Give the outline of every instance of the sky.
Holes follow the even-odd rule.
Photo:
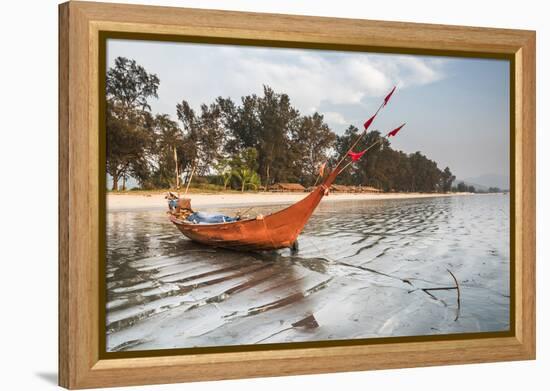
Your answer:
[[[397,89],[390,102],[377,117],[371,128],[386,132],[406,121],[406,125],[398,136],[390,139],[393,148],[409,153],[420,151],[438,164],[441,169],[448,166],[458,179],[476,178],[485,175],[509,176],[509,71],[509,61],[502,60],[299,49],[266,48],[245,46],[201,44],[109,39],[107,45],[107,66],[113,66],[115,57],[122,56],[135,60],[150,73],[155,73],[160,79],[157,99],[151,99],[150,103],[153,113],[166,113],[176,120],[176,104],[185,99],[197,111],[202,103],[212,103],[217,96],[230,97],[237,103],[243,95],[262,94],[264,84],[271,86],[276,92],[288,94],[292,105],[305,115],[319,112],[334,132],[341,135],[350,124],[360,128],[366,119],[370,117],[393,86],[397,84]]]

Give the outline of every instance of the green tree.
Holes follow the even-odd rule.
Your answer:
[[[179,127],[177,122],[171,120],[167,114],[160,114],[155,117],[156,151],[156,169],[153,174],[153,180],[155,187],[172,187],[179,188],[180,184],[180,177],[183,168],[188,163],[186,157],[186,146],[182,131]]]
[[[277,94],[270,87],[264,86],[264,96],[259,100],[258,111],[261,127],[261,131],[259,139],[259,173],[263,178],[263,182],[268,186],[272,183],[288,180],[292,170],[289,164],[290,147],[289,136],[298,125],[299,121],[299,112],[291,106],[289,96],[285,94]]]
[[[441,177],[441,187],[443,192],[448,192],[451,190],[452,184],[456,178],[452,173],[449,168],[450,167],[446,167],[443,171]]]
[[[116,57],[114,67],[110,68],[107,73],[106,90],[108,100],[116,102],[124,113],[138,109],[145,111],[150,111],[150,107],[148,103],[148,98],[153,97],[158,98],[157,92],[160,81],[156,74],[150,74],[141,66],[137,64],[135,60],[130,60],[123,57]]]
[[[344,132],[344,134],[336,137],[335,148],[336,153],[330,161],[330,166],[334,168],[342,156],[344,156],[359,135],[359,129],[351,124]],[[340,184],[362,184],[357,182],[361,180],[357,177],[356,164],[349,166],[347,170],[343,172],[337,177],[336,182]],[[363,137],[358,143],[355,149],[357,151],[362,150],[366,147],[366,143]]]
[[[255,148],[258,153],[258,171],[262,182],[268,185],[274,182],[287,180],[293,177],[294,169],[292,165],[291,135],[300,124],[300,113],[291,105],[289,95],[276,93],[268,86],[264,86],[263,96],[251,95],[242,97],[240,106],[236,106],[230,99],[218,98],[217,103],[221,111],[224,125],[227,129],[227,136],[226,153],[235,154],[247,148]]]
[[[107,99],[106,122],[107,132],[106,143],[107,157],[106,161],[107,171],[112,177],[113,184],[112,189],[118,191],[118,183],[121,178],[125,179],[130,175],[135,177],[138,181],[143,182],[147,180],[150,174],[150,157],[154,144],[153,118],[151,114],[148,99],[152,97],[156,98],[159,80],[156,75],[147,73],[145,69],[134,61],[121,57],[117,57],[114,66],[107,71],[106,90]]]
[[[408,156],[411,161],[411,166],[413,174],[413,191],[422,192],[432,192],[440,190],[441,177],[442,173],[438,168],[436,163],[419,152],[417,152]]]
[[[328,160],[330,148],[332,148],[336,137],[324,121],[323,116],[318,113],[314,113],[313,115],[300,117],[298,126],[291,129],[290,139],[289,158],[287,163],[292,169],[292,177],[296,179],[305,186],[313,185],[318,175],[318,170],[320,166]]]
[[[176,105],[178,121],[174,121],[166,114],[152,115],[149,100],[156,97],[160,81],[156,75],[149,73],[133,60],[118,57],[107,73],[107,170],[113,180],[113,190],[117,190],[121,179],[123,188],[128,177],[136,178],[142,187],[178,187],[183,173],[189,178],[195,173],[202,178],[212,177],[215,172],[222,180],[225,189],[230,185],[244,190],[278,182],[297,181],[307,186],[315,182],[319,166],[328,160],[328,168],[334,167],[340,157],[345,154],[362,131],[352,125],[341,135],[335,136],[320,113],[305,116],[292,106],[289,96],[264,85],[263,94],[243,96],[238,104],[227,98],[218,97],[213,103],[201,105],[197,113],[185,99]],[[439,170],[436,163],[419,152],[408,154],[393,149],[389,141],[377,131],[371,131],[360,140],[354,150],[358,152],[372,146],[364,157],[353,164],[337,178],[337,183],[373,186],[386,191],[418,191],[422,192],[449,191],[455,178],[450,169]],[[469,187],[462,183],[456,188],[468,192]]]
[[[183,100],[176,106],[177,112],[177,116],[183,125],[184,135],[184,142],[186,146],[187,158],[188,163],[185,168],[189,172],[195,172],[198,174],[207,174],[212,166],[222,157],[221,152],[224,141],[224,130],[222,126],[222,119],[221,112],[218,105],[214,103],[209,106],[205,104],[201,105],[201,112],[198,116],[190,106],[187,101]]]
[[[215,169],[217,173],[221,178],[223,182],[224,190],[226,190],[234,174],[233,172],[233,168],[231,166],[231,160],[226,158],[222,158],[224,159],[219,160],[217,164],[215,165]]]
[[[458,192],[467,192],[468,190],[468,188],[466,184],[462,181],[458,183],[456,188]]]
[[[348,171],[341,174],[336,183],[356,185],[366,185],[390,191],[393,187],[393,177],[397,169],[396,165],[398,161],[393,161],[396,157],[393,150],[389,147],[389,143],[386,139],[382,138],[378,131],[372,131],[362,137],[353,150],[357,152],[364,150],[368,147],[371,147],[365,155],[358,161],[349,166]],[[334,159],[334,165],[340,157],[345,155],[360,133],[359,129],[351,125],[343,135],[337,138],[336,147],[338,159]]]
[[[135,111],[131,113],[126,113],[124,117],[121,116],[118,109],[109,102],[106,114],[106,125],[107,129],[106,144],[106,164],[107,172],[111,175],[113,183],[112,190],[118,190],[118,184],[120,179],[124,179],[131,175],[141,182],[146,181],[150,174],[150,158],[153,152],[154,144],[153,122],[151,115],[147,112],[139,111]]]
[[[260,178],[256,171],[258,166],[257,159],[258,154],[256,149],[250,147],[245,149],[238,154],[234,155],[231,160],[232,174],[234,176],[239,180],[242,193],[248,187],[258,188],[260,184]]]
[[[362,185],[373,186],[385,191],[397,191],[408,192],[412,191],[425,192],[443,191],[443,172],[438,168],[436,163],[419,152],[409,155],[391,148],[390,142],[377,131],[371,131],[360,139],[353,151],[358,152],[370,148],[366,154],[358,161],[353,164],[337,178],[337,183],[353,185]],[[336,156],[331,159],[331,165],[335,165],[340,157],[345,155],[360,133],[356,127],[350,126],[344,133],[336,138]],[[448,169],[450,176],[447,180],[451,183],[454,178]]]
[[[246,167],[239,167],[234,170],[234,176],[240,181],[241,185],[241,192],[243,192],[247,186],[252,187],[257,190],[260,185],[260,179],[257,173]]]

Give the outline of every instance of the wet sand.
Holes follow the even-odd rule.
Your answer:
[[[116,351],[295,342],[497,331],[508,331],[510,311],[509,195],[476,195],[467,197],[444,197],[326,202],[319,206],[299,239],[300,249],[295,255],[288,250],[258,253],[240,253],[197,245],[183,237],[167,219],[163,210],[108,211],[107,264],[107,351]],[[461,290],[461,306],[459,311],[456,291],[428,289],[455,285],[448,269],[457,277]],[[268,213],[281,205],[259,207],[259,213]],[[237,208],[220,208],[220,212],[231,213]]]
[[[192,193],[187,196],[192,199],[192,204],[195,209],[207,207],[229,207],[275,205],[288,204],[293,203],[305,197],[309,193],[301,192],[294,193],[286,192],[277,193],[271,192],[247,193],[228,193],[210,194]],[[107,196],[107,206],[109,211],[121,211],[155,209],[166,209],[166,201],[163,194],[150,194],[146,195],[138,194],[130,194],[126,193],[120,194],[109,193]],[[322,203],[342,201],[384,200],[399,199],[410,199],[436,197],[446,197],[460,195],[471,195],[471,193],[450,193],[446,194],[434,193],[330,193],[329,196],[323,198]]]

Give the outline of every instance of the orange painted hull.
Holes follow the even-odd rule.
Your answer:
[[[325,190],[329,188],[338,173],[333,171],[324,182],[303,199],[284,209],[259,219],[249,219],[230,223],[210,224],[195,224],[182,221],[170,215],[170,219],[183,234],[193,241],[207,245],[244,251],[250,251],[273,250],[291,247],[294,243],[325,194]]]

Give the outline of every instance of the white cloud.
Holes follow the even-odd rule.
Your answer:
[[[358,53],[321,52],[308,50],[295,51],[287,50],[271,51],[274,49],[242,48],[226,48],[216,54],[214,49],[209,55],[213,60],[210,65],[202,64],[201,72],[217,80],[218,88],[210,92],[217,95],[222,91],[228,91],[231,96],[240,96],[252,92],[261,93],[261,86],[266,83],[279,92],[287,93],[298,108],[306,113],[308,108],[317,107],[324,101],[330,104],[358,104],[364,97],[381,96],[389,90],[393,85],[398,84],[402,87],[429,83],[439,80],[442,76],[438,66],[420,58],[408,56],[373,55]]]
[[[218,96],[230,97],[238,104],[242,96],[254,93],[262,95],[262,84],[268,84],[278,92],[286,92],[294,105],[304,114],[321,113],[332,130],[340,135],[350,124],[359,127],[370,115],[385,94],[396,84],[403,94],[392,100],[391,112],[376,119],[375,127],[389,130],[403,121],[407,122],[407,131],[391,142],[399,149],[410,151],[421,150],[443,166],[448,165],[461,177],[475,176],[482,172],[500,173],[503,167],[508,167],[508,155],[501,153],[508,148],[508,137],[502,137],[502,132],[509,128],[509,83],[509,66],[508,61],[327,51],[280,49],[125,40],[109,40],[107,54],[110,67],[116,56],[134,59],[149,72],[155,73],[160,77],[159,98],[149,100],[154,113],[168,113],[176,118],[176,104],[185,98],[196,110],[204,103],[210,103]],[[491,138],[492,151],[483,148],[478,151],[471,148],[471,140],[480,137],[480,127],[484,130],[483,134]],[[432,88],[415,88],[435,83],[443,78],[448,80]],[[462,127],[465,117],[473,126]],[[468,149],[468,159],[464,159],[464,149]]]
[[[135,41],[111,41],[109,56],[110,61],[119,54],[134,58],[148,70],[160,76],[159,100],[152,103],[153,109],[175,115],[175,104],[185,98],[196,110],[203,103],[210,103],[218,96],[231,97],[237,104],[242,96],[254,93],[260,95],[264,84],[271,86],[276,92],[284,92],[290,96],[292,104],[305,114],[310,114],[323,104],[334,105],[358,105],[364,98],[382,96],[397,84],[402,88],[431,83],[443,78],[443,61],[427,57],[292,49],[278,49],[247,47],[167,43],[147,43]],[[329,123],[340,124],[345,119],[340,113],[324,113]]]
[[[337,112],[325,112],[323,113],[324,119],[325,121],[330,124],[343,125],[349,124],[349,121],[346,120],[343,115]]]

